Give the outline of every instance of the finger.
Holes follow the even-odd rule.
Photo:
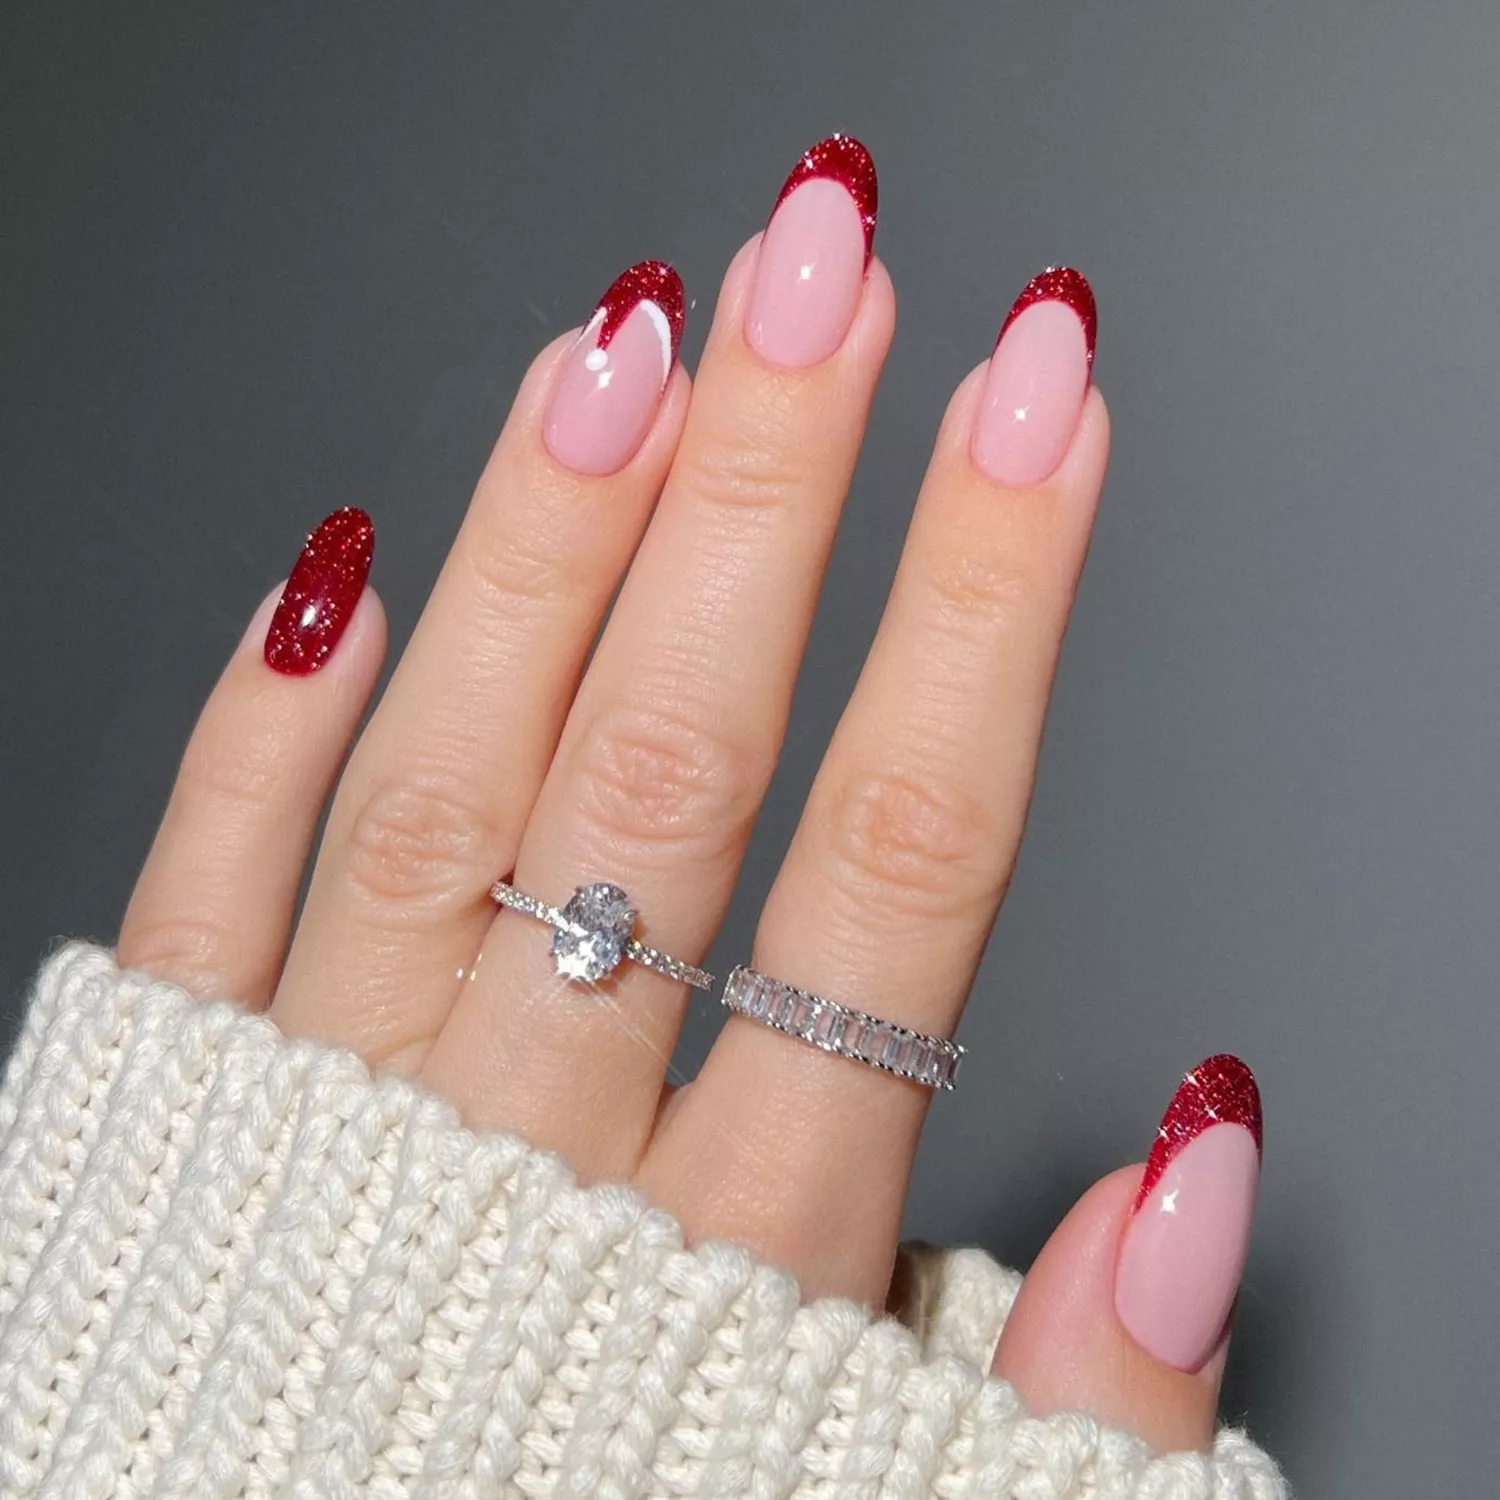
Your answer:
[[[848,168],[848,181],[798,170],[764,237],[741,252],[726,277],[683,439],[660,504],[578,697],[516,862],[516,884],[559,904],[581,882],[606,879],[626,889],[642,917],[642,940],[690,963],[702,958],[721,922],[779,747],[816,599],[894,322],[894,296],[883,267],[866,259],[874,194],[872,165],[862,147],[843,139],[807,153],[825,171]],[[426,1076],[484,1123],[507,1126],[564,1153],[588,1176],[620,1176],[634,1169],[652,1125],[684,1005],[685,987],[630,963],[611,978],[608,1004],[559,1001],[546,941],[531,921],[502,913],[486,943],[477,982],[466,988]]]
[[[554,342],[528,373],[424,614],[339,786],[303,916],[272,1011],[282,1029],[340,1040],[388,1069],[413,1070],[436,1033],[493,915],[487,886],[513,866],[519,839],[603,612],[650,514],[687,409],[688,380],[675,362],[683,309],[681,282],[669,266],[647,261],[618,277],[583,333]]]
[[[1082,1198],[1050,1239],[1027,1277],[1006,1323],[994,1363],[994,1372],[1014,1384],[1034,1414],[1077,1409],[1138,1435],[1161,1452],[1210,1447],[1229,1336],[1229,1323],[1244,1264],[1259,1177],[1261,1120],[1258,1092],[1251,1071],[1236,1059],[1222,1054],[1190,1071],[1169,1107],[1145,1170],[1127,1167],[1102,1180]]]
[[[962,384],[944,420],[879,635],[818,776],[757,934],[754,967],[777,978],[914,1030],[947,1036],[956,1024],[1014,860],[1027,807],[1048,694],[1104,471],[1108,426],[1102,399],[1088,388],[1089,339],[1082,315],[1046,300],[1016,316],[987,368]],[[808,1288],[880,1301],[888,1279],[926,1091],[798,1043],[746,1020],[731,1018],[688,1097],[674,1110],[647,1164],[648,1188],[667,1194],[688,1183],[679,1211],[697,1232],[745,1238],[796,1271]],[[1018,427],[1020,411],[1028,428],[1009,446],[994,435],[997,418]]]
[[[228,995],[256,1008],[268,1003],[280,971],[299,887],[320,813],[374,684],[384,652],[385,624],[379,601],[365,586],[373,550],[373,528],[364,512],[345,508],[328,517],[310,537],[286,584],[264,600],[212,693],[190,739],[168,806],[129,905],[117,947],[120,964],[174,980],[200,995]]]

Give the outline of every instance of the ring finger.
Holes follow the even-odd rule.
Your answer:
[[[948,1036],[956,1024],[1013,865],[1026,812],[1051,680],[1102,480],[1108,445],[1103,400],[1089,387],[1094,305],[1081,276],[1054,271],[1023,292],[988,367],[964,381],[946,414],[878,638],[818,776],[758,930],[754,962],[760,972],[919,1032]],[[729,1020],[699,1079],[670,1113],[644,1167],[644,1187],[678,1211],[692,1234],[740,1238],[796,1272],[808,1293],[839,1293],[878,1303],[885,1293],[927,1091],[736,1017]]]
[[[793,174],[764,236],[729,268],[673,472],[570,716],[519,852],[514,881],[522,890],[559,905],[575,886],[604,878],[625,888],[642,916],[641,940],[693,964],[707,951],[727,906],[748,835],[772,772],[827,557],[893,327],[894,298],[883,268],[868,259],[875,207],[873,169],[863,146],[835,137],[810,151]],[[684,986],[626,962],[600,1000],[571,996],[551,971],[546,935],[532,921],[502,912],[486,940],[476,983],[466,987],[424,1075],[482,1123],[506,1126],[565,1154],[588,1176],[619,1176],[633,1171],[653,1122],[683,1009]]]

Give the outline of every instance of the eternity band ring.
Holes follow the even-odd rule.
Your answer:
[[[625,890],[604,881],[578,887],[561,909],[542,902],[504,881],[497,881],[489,891],[494,902],[541,921],[554,928],[551,951],[555,972],[566,979],[593,985],[609,976],[625,958],[702,991],[713,988],[713,975],[634,940],[637,914]]]
[[[797,988],[741,965],[730,974],[720,1001],[730,1011],[836,1055],[871,1066],[935,1090],[952,1091],[964,1048],[951,1040],[918,1033]]]

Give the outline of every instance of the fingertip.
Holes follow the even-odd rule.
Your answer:
[[[954,390],[944,411],[934,445],[934,459],[969,466],[970,437],[986,380],[987,362],[982,362],[971,369]]]
[[[524,375],[476,492],[482,499],[489,493],[496,475],[509,466],[510,483],[501,488],[574,487],[581,493],[644,475],[653,486],[669,465],[684,425],[692,383],[674,349],[664,384],[658,373],[650,377],[649,391],[635,390],[648,375],[641,359],[655,360],[630,330],[611,347],[635,357],[626,360],[623,379],[606,389],[587,359],[594,352],[580,349],[580,339],[603,315],[596,312],[594,321],[559,335],[538,353]],[[611,392],[636,397],[621,409]]]
[[[1066,493],[1096,498],[1102,488],[1110,450],[1111,424],[1106,399],[1097,385],[1091,385],[1085,399],[1077,428],[1066,454],[1050,483]]]
[[[329,681],[336,676],[374,676],[384,658],[388,637],[388,623],[382,600],[374,588],[366,583],[341,635],[321,667],[307,675],[316,680]],[[270,628],[285,589],[284,580],[271,589],[256,608],[236,648],[231,666],[242,664],[246,669],[268,673],[277,680],[284,680],[284,675],[266,661],[266,645]]]
[[[878,256],[872,255],[867,265],[863,295],[848,338],[864,346],[878,348],[882,355],[894,336],[897,314],[897,297],[893,281],[887,269]]]
[[[265,643],[270,625],[285,590],[287,580],[283,578],[271,588],[254,611],[237,647],[234,655],[254,659],[263,663]]]
[[[344,634],[320,674],[325,679],[339,684],[338,696],[352,698],[362,707],[372,691],[385,657],[388,639],[388,621],[382,599],[374,588],[367,585],[353,611]]]
[[[551,385],[559,366],[584,332],[584,324],[578,324],[567,329],[550,340],[535,355],[523,375],[513,405],[513,413],[520,413],[532,405],[536,407],[538,415],[547,398]]]
[[[1144,1167],[1138,1164],[1115,1171],[1094,1184],[1067,1215],[1042,1250],[1022,1286],[996,1352],[992,1372],[1012,1383],[1035,1415],[1075,1409],[1140,1436],[1158,1451],[1207,1450],[1211,1444],[1227,1339],[1195,1373],[1174,1369],[1151,1356],[1127,1332],[1115,1312],[1114,1279],[1122,1234],[1132,1211]]]
[[[799,369],[765,359],[746,335],[747,315],[764,234],[759,232],[744,243],[729,264],[722,281],[709,338],[710,351],[728,342],[740,346],[753,359],[783,375],[798,376],[826,364],[861,364],[868,359],[883,361],[895,332],[896,296],[893,281],[879,256],[871,256],[865,268],[861,293],[846,331],[836,349],[824,359]]]
[[[956,386],[945,410],[934,446],[934,459],[956,477],[961,474],[992,491],[1011,494],[1076,497],[1092,504],[1102,489],[1110,448],[1110,420],[1106,400],[1097,386],[1091,384],[1083,400],[1076,428],[1056,468],[1046,478],[1031,484],[1006,484],[985,471],[974,454],[974,435],[986,397],[989,361],[975,365]]]
[[[388,621],[382,600],[375,588],[367,584],[353,613],[341,644],[351,657],[372,658],[378,663],[383,658],[388,638]]]

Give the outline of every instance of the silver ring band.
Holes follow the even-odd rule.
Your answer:
[[[624,958],[703,991],[713,988],[713,975],[635,940],[636,913],[622,888],[603,882],[578,887],[563,908],[547,904],[503,881],[497,881],[489,891],[495,903],[546,923],[554,929],[552,952],[554,967],[560,977],[593,984],[609,976]]]
[[[935,1090],[952,1091],[964,1048],[951,1040],[918,1033],[797,988],[741,965],[731,972],[720,1000],[728,1010],[836,1055],[871,1066]]]

